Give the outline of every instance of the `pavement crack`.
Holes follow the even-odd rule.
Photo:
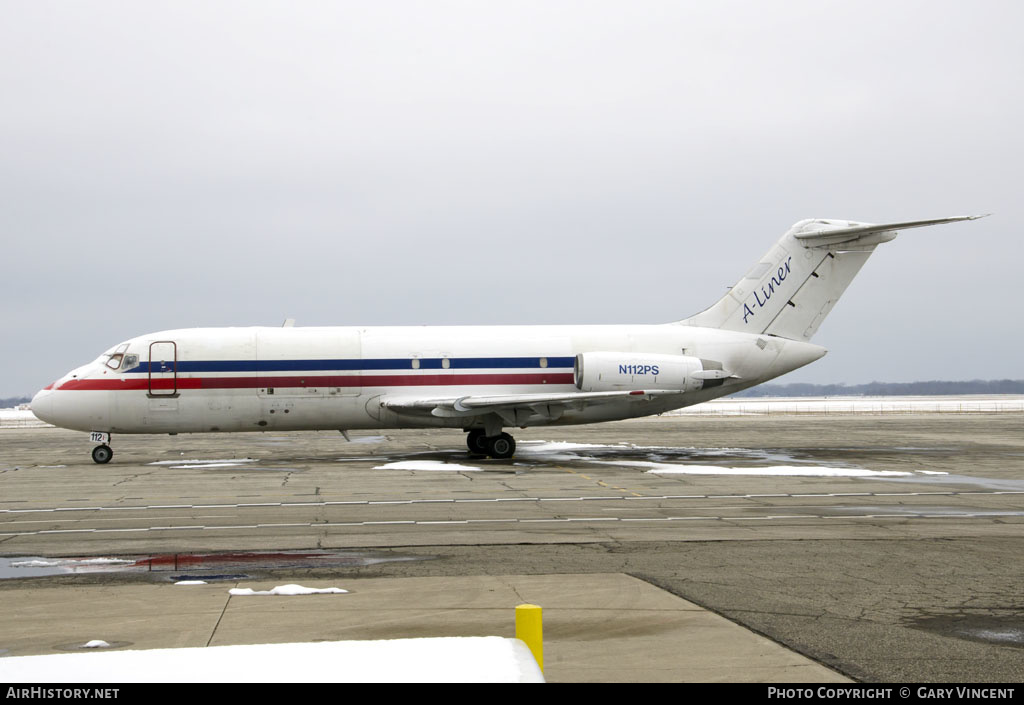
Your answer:
[[[514,584],[509,584],[518,601],[520,605],[528,602],[519,592],[517,588]]]
[[[229,591],[228,597],[224,604],[222,611],[218,618],[216,623],[206,644],[207,648],[210,646],[215,636],[220,624],[229,605],[232,596]],[[236,582],[236,588],[238,585]]]

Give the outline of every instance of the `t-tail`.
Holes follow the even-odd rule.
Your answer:
[[[977,219],[986,216],[961,216],[940,219],[882,224],[870,224],[839,220],[810,219],[797,222],[725,296],[708,309],[680,322],[688,325],[776,336],[799,341],[809,341],[876,247],[895,238],[899,230]]]

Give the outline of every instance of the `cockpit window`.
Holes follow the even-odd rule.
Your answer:
[[[129,346],[129,343],[123,343],[115,348],[112,352],[105,353],[101,355],[99,361],[101,361],[109,368],[113,370],[119,369],[122,365],[122,361],[125,357],[125,353]],[[130,358],[134,357],[137,362],[137,355],[135,356],[127,356]]]

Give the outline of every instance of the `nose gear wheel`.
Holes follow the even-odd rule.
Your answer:
[[[97,445],[92,451],[92,458],[95,463],[100,464],[105,464],[109,462],[113,455],[112,449],[107,445]]]

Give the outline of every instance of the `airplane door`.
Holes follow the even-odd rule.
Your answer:
[[[176,343],[172,341],[158,341],[150,344],[149,385],[149,396],[154,397],[174,397],[178,395],[176,374],[177,370],[177,354]]]

